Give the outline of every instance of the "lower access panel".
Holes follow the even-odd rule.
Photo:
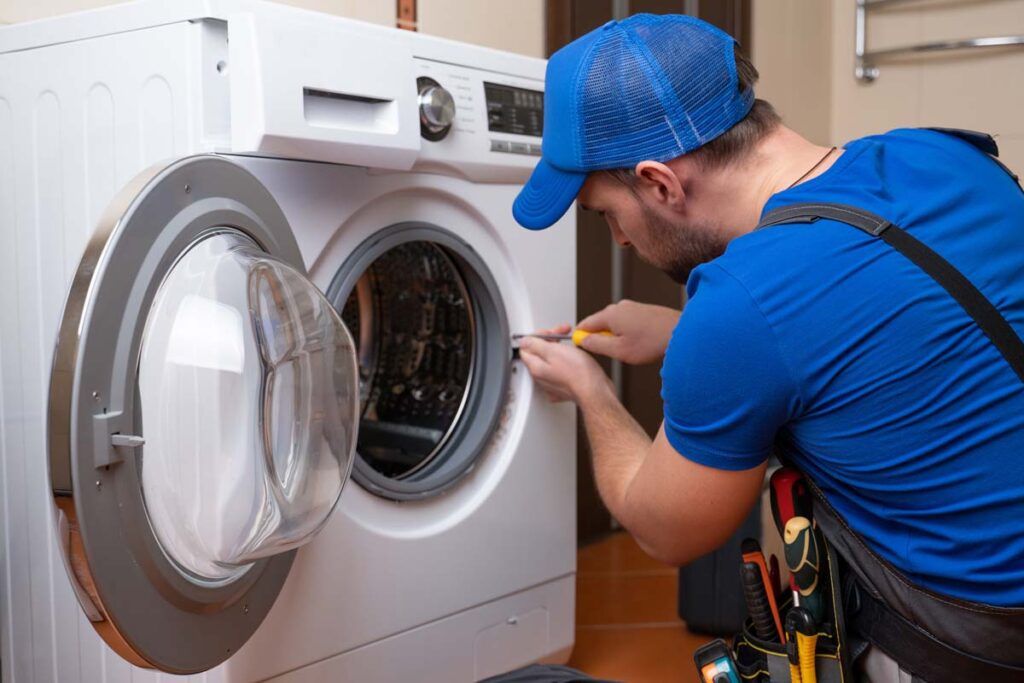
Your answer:
[[[414,680],[420,683],[468,683],[509,671],[536,662],[563,663],[568,660],[574,642],[575,574],[561,578],[356,649],[272,679],[276,683],[321,683],[325,681],[371,683],[390,683],[394,681]]]

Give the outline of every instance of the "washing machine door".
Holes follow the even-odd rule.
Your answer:
[[[296,548],[307,541],[326,523],[352,468],[359,406],[357,358],[353,341],[336,311],[306,277],[297,243],[277,202],[252,174],[223,157],[199,155],[143,173],[119,194],[88,246],[72,283],[60,327],[49,392],[48,444],[58,537],[74,590],[85,613],[108,645],[132,663],[175,673],[194,673],[214,667],[240,648],[265,617],[286,578]]]

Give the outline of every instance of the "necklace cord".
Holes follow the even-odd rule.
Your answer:
[[[837,148],[834,146],[830,148],[828,152],[807,171],[788,186],[783,191],[789,190],[799,183],[816,170],[820,165],[826,161]]]

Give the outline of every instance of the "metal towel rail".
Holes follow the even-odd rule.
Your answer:
[[[963,49],[1020,46],[1024,46],[1024,35],[1012,35],[932,42],[874,51],[866,51],[868,9],[901,3],[909,0],[856,0],[855,45],[855,77],[862,82],[872,82],[879,76],[878,62],[894,57],[923,53],[929,53]]]

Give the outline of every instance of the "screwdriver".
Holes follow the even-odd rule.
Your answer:
[[[810,521],[806,517],[794,516],[786,523],[784,534],[784,546],[786,563],[791,572],[792,581],[797,585],[800,605],[805,608],[816,621],[823,621],[825,610],[823,591],[821,584],[821,558],[816,535]]]
[[[531,333],[523,334],[513,334],[512,338],[514,342],[526,337],[533,337],[551,341],[566,341],[571,340],[577,346],[581,346],[584,339],[592,334],[597,334],[605,336],[615,336],[612,332],[607,330],[599,331],[592,331],[577,329],[570,334],[535,334]]]
[[[781,467],[770,477],[770,498],[772,514],[779,534],[782,536],[787,522],[796,515],[812,519],[812,498],[801,473],[796,469],[789,467]]]

